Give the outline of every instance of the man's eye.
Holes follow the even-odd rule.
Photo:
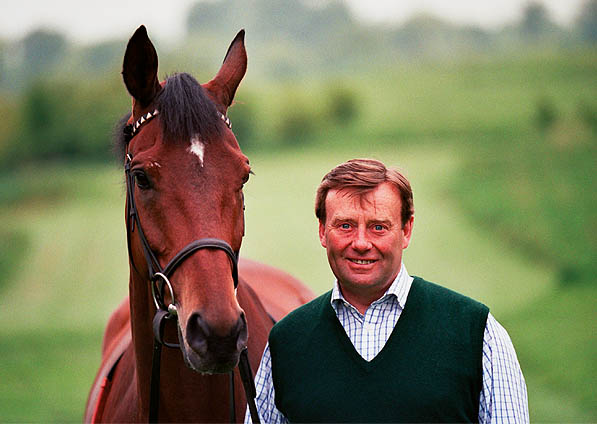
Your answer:
[[[341,228],[344,229],[350,229],[350,224],[345,223],[341,225]]]
[[[374,228],[377,231],[381,231],[385,228],[383,226],[378,224],[379,225],[375,225]]]

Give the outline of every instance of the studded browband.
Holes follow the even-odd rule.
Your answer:
[[[149,112],[141,116],[136,122],[126,125],[123,129],[124,136],[127,143],[135,136],[141,126],[159,114],[158,108],[153,111],[154,112]],[[230,130],[232,128],[230,119],[225,115],[219,112],[217,113],[227,126]]]

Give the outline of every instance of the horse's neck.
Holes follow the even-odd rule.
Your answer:
[[[155,311],[155,307],[152,302],[149,283],[138,276],[132,269],[129,281],[129,289],[131,328],[135,361],[137,385],[140,405],[148,405],[150,384],[153,344],[154,336],[153,338],[152,322]]]

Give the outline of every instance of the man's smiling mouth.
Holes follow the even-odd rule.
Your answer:
[[[349,259],[349,261],[350,261],[357,264],[364,265],[372,264],[372,263],[376,262],[376,260],[372,260],[354,259]]]

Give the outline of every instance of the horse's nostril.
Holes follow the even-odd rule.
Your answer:
[[[210,332],[209,327],[200,314],[195,313],[190,316],[187,325],[187,341],[193,350],[200,354],[206,354],[208,349],[208,339],[210,336]]]

